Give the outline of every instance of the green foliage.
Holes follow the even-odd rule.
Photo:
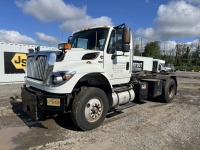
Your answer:
[[[141,56],[141,52],[139,44],[136,44],[134,47],[134,56]]]
[[[146,44],[144,51],[145,52],[141,55],[148,57],[152,57],[155,59],[161,59],[165,60],[166,64],[174,64],[177,70],[197,71],[200,71],[200,45],[197,46],[195,51],[192,51],[191,53],[191,47],[190,45],[182,44],[177,44],[176,47],[176,53],[174,56],[173,51],[174,50],[171,50],[169,55],[161,55],[160,44],[158,41],[153,41],[155,42],[150,42]],[[136,44],[134,48],[134,53],[136,56],[140,56],[141,54],[141,52],[139,44]]]
[[[179,66],[181,65],[181,55],[182,45],[181,44],[177,44],[176,46],[176,50],[175,63],[178,67]]]
[[[161,57],[160,46],[158,41],[153,41],[155,42],[150,42],[146,44],[144,52],[144,56],[149,57],[153,57],[155,59],[159,59]]]
[[[181,67],[180,70],[186,68],[186,70],[198,70],[199,67],[197,66],[200,66],[200,50],[199,46],[197,47],[195,51],[191,52],[191,50],[190,46],[183,44],[178,44],[177,43],[176,48],[175,65]]]
[[[178,66],[174,67],[177,69],[175,70],[186,71],[192,71],[199,72],[200,70],[200,66],[190,66],[184,65],[182,66]]]
[[[175,64],[175,60],[174,56],[169,56],[167,55],[162,58],[163,59],[164,59],[167,65],[168,64]]]
[[[192,54],[192,60],[193,64],[198,65],[196,66],[200,66],[200,47],[198,46],[196,50],[193,52],[192,52],[191,56]]]

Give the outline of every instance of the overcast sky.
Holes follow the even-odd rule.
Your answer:
[[[117,25],[124,23],[131,27],[136,39],[141,36],[146,41],[158,41],[175,44],[182,42],[186,43],[197,42],[200,37],[200,0],[125,0],[121,1],[105,0],[98,1],[90,0],[12,0],[0,0],[0,15],[1,19],[0,26],[0,42],[7,42],[28,44],[49,45],[47,46],[55,45],[61,41],[66,41],[67,37],[73,33],[73,32],[86,27],[104,25]]]

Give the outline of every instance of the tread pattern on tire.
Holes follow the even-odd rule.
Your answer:
[[[176,91],[176,84],[174,80],[170,78],[168,80],[164,81],[163,85],[163,89],[162,100],[166,103],[167,103],[171,102],[174,98]],[[173,90],[174,88],[174,95],[170,98],[168,93],[169,89],[169,88],[172,84],[174,86]]]
[[[71,113],[72,119],[75,125],[81,129],[84,130],[90,130],[97,127],[102,123],[106,116],[108,109],[108,100],[106,95],[104,91],[100,89],[93,87],[89,87],[87,88],[83,88],[76,96],[74,100],[72,105],[72,109]],[[79,108],[81,107],[82,104],[80,103],[85,103],[82,101],[86,101],[82,98],[85,97],[87,97],[88,93],[90,95],[92,92],[95,93],[102,95],[103,98],[104,96],[104,100],[102,100],[103,106],[104,110],[105,109],[102,113],[102,116],[96,122],[92,123],[91,122],[88,126],[89,122],[85,122],[86,120],[83,115],[85,115],[83,111],[82,113],[84,114],[81,116],[79,111],[83,108]],[[84,108],[85,110],[85,106],[82,106]],[[86,125],[87,123],[87,127]]]

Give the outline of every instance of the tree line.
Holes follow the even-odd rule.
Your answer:
[[[173,64],[175,65],[176,69],[181,70],[185,70],[192,71],[192,70],[196,71],[200,71],[200,47],[199,43],[196,47],[192,48],[192,45],[184,44],[176,44],[175,49],[173,49],[166,51],[165,49],[161,49],[159,41],[152,41],[154,42],[150,42],[145,45],[144,49],[142,49],[140,44],[138,44],[134,45],[134,55],[137,56],[153,57],[155,59],[162,59],[166,61],[166,63]]]

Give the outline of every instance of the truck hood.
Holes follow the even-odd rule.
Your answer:
[[[72,48],[72,49],[67,51],[66,53],[63,61],[72,61],[87,60],[93,60],[97,58],[98,56],[99,58],[99,54],[103,52],[102,51],[96,50],[87,50],[80,48]]]
[[[80,48],[72,48],[72,49],[66,52],[65,56],[63,61],[57,62],[54,65],[53,72],[63,71],[65,70],[72,71],[76,71],[76,73],[80,73],[93,72],[103,72],[103,60],[101,56],[103,55],[103,51],[95,50],[87,50]]]

